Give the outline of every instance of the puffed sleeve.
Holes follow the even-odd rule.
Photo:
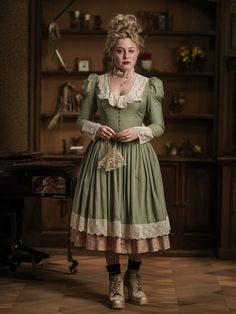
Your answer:
[[[163,84],[161,80],[155,77],[151,77],[149,80],[148,92],[147,99],[148,97],[147,112],[147,117],[148,123],[147,127],[152,130],[152,133],[154,137],[158,137],[162,135],[165,129],[161,102],[164,96]]]
[[[97,109],[95,94],[98,79],[98,75],[96,74],[92,74],[84,81],[82,89],[83,91],[83,98],[81,106],[80,114],[77,120],[77,123],[82,132],[86,132],[94,141],[96,133],[101,124],[91,121]]]

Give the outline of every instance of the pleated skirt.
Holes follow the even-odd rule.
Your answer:
[[[102,251],[108,251],[121,254],[133,254],[153,252],[170,247],[169,239],[170,225],[165,200],[162,178],[159,164],[157,156],[151,144],[150,143],[140,144],[138,140],[127,143],[116,143],[116,147],[123,157],[126,164],[114,170],[107,171],[103,168],[98,167],[99,162],[106,154],[109,148],[109,141],[100,139],[90,143],[87,149],[81,165],[74,197],[71,218],[71,239],[75,246],[83,247],[89,250]]]

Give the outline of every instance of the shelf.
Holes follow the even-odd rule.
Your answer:
[[[213,122],[214,118],[214,115],[212,114],[188,114],[175,113],[171,114],[168,114],[163,117],[167,120],[212,120]]]
[[[216,160],[205,156],[195,157],[174,156],[164,155],[158,155],[158,157],[159,161],[178,162],[197,162],[195,163],[202,162],[216,162]],[[43,156],[44,159],[49,160],[69,160],[73,161],[76,160],[81,159],[83,158],[83,154],[65,154],[67,155],[59,154],[46,154],[46,152]]]
[[[212,120],[213,122],[214,118],[214,115],[212,114],[181,114],[175,113],[177,114],[168,114],[164,116],[165,120]],[[60,116],[63,118],[76,118],[80,115],[79,114],[78,112],[73,112],[69,113],[62,113]],[[48,119],[52,118],[55,114],[56,113],[47,112],[49,113],[41,113],[41,117],[44,119]],[[97,114],[95,117],[95,119],[99,119],[99,115]]]
[[[214,115],[212,114],[180,114],[176,113],[178,114],[168,114],[164,116],[164,119],[167,121],[175,120],[178,121],[183,120],[188,121],[186,120],[207,121],[213,121],[214,119]],[[60,116],[61,118],[66,119],[74,119],[78,117],[79,115],[79,113],[62,113]],[[51,119],[55,114],[56,113],[41,113],[41,118],[46,120],[47,119]],[[95,115],[94,119],[97,121],[99,119],[99,115]]]
[[[201,156],[197,157],[193,156],[188,157],[182,156],[176,156],[162,155],[158,155],[158,158],[160,162],[164,161],[164,162],[168,161],[166,162],[189,162],[204,163],[208,162],[209,163],[216,163],[216,160],[212,158],[205,156]]]
[[[158,75],[160,77],[206,77],[213,78],[215,77],[215,73],[213,72],[203,72],[199,71],[193,72],[186,72],[178,71],[176,72],[154,72],[149,75],[150,76],[155,75],[153,76]],[[148,76],[146,72],[142,74],[145,76]]]
[[[43,155],[43,159],[48,160],[56,160],[60,161],[64,160],[69,161],[77,161],[82,159],[83,158],[83,154],[63,154],[65,155],[61,154],[48,154],[44,153]]]
[[[214,31],[155,31],[147,33],[146,33],[143,35],[154,36],[164,36],[183,37],[195,36],[200,37],[214,37],[216,36],[216,32]]]
[[[198,37],[215,37],[217,32],[213,31],[171,31],[167,30],[165,31],[152,31],[148,32],[146,31],[141,34],[144,36],[163,36],[182,37],[193,37],[191,36]],[[74,28],[70,28],[66,29],[61,29],[60,32],[61,35],[86,35],[90,36],[99,35],[104,36],[108,33],[107,32],[106,30],[86,30],[88,29],[83,30]],[[44,28],[43,33],[43,34],[47,35],[49,30],[45,29]]]
[[[157,72],[159,71],[147,72],[139,71],[140,74],[145,76],[148,77],[156,76],[161,77],[205,77],[214,78],[216,73],[212,72],[200,72],[202,71],[196,72]],[[89,72],[80,72],[76,71],[68,72],[61,70],[44,70],[40,72],[42,73],[41,74],[45,76],[67,76],[86,77],[95,73],[99,75],[104,74],[104,72],[100,72],[95,71]]]
[[[95,73],[100,74],[102,74],[102,71],[101,73],[97,72],[79,72],[77,71],[67,72],[63,70],[44,70],[40,72],[42,73],[41,74],[45,76],[73,76],[86,77],[91,74]]]
[[[236,156],[234,155],[230,155],[232,156],[218,156],[217,160],[220,162],[231,162],[236,163]]]
[[[63,35],[89,35],[87,36],[99,35],[103,36],[107,34],[107,31],[103,30],[90,30],[84,29],[84,30],[73,28],[69,28],[67,29],[60,29],[60,34]],[[43,32],[44,35],[47,35],[48,33],[48,29],[44,29]]]
[[[65,113],[66,112],[62,113],[61,112],[60,117],[65,118],[77,118],[79,114],[78,112],[71,112]],[[44,112],[46,113],[41,113],[41,117],[44,119],[52,118],[55,114],[56,113],[46,112],[48,113]]]

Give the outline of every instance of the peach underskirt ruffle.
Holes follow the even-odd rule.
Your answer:
[[[71,232],[71,240],[75,247],[83,247],[88,250],[101,251],[111,251],[115,253],[124,254],[138,254],[142,253],[155,252],[161,250],[165,250],[170,248],[169,238],[168,235],[161,236],[156,238],[144,239],[126,239],[115,237],[106,237],[102,235],[88,234],[85,232],[80,232],[73,230]]]

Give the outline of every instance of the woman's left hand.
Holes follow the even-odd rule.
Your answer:
[[[127,128],[129,129],[125,129],[118,133],[117,132],[117,137],[118,141],[123,142],[128,142],[138,139],[138,135],[137,131],[133,128]]]

